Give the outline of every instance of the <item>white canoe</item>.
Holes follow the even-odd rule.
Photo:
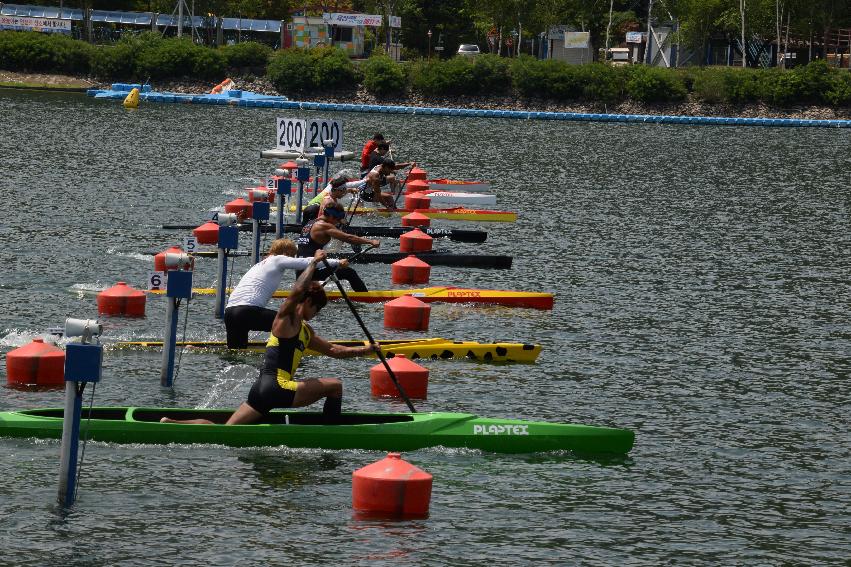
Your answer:
[[[496,195],[490,194],[459,192],[433,191],[424,194],[430,201],[431,206],[456,205],[491,206],[496,204]]]
[[[478,193],[492,190],[490,182],[482,181],[470,181],[443,179],[431,179],[426,181],[430,190],[438,191],[455,192],[455,193],[462,192],[466,193],[469,192]]]

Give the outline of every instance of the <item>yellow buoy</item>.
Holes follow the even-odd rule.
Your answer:
[[[139,104],[139,88],[133,88],[124,100],[122,105],[126,108],[137,108]]]

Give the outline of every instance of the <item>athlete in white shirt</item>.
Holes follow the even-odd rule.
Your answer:
[[[265,307],[279,286],[284,275],[288,270],[299,271],[305,270],[311,258],[294,258],[297,248],[294,242],[288,239],[277,239],[272,242],[267,257],[250,268],[241,279],[230,295],[224,314],[228,348],[247,348],[249,331],[270,331],[277,311]],[[332,266],[342,265],[344,268],[349,263],[345,260],[328,259]]]

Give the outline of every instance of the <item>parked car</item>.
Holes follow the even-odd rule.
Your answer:
[[[458,49],[457,55],[464,56],[474,56],[480,54],[479,46],[475,44],[461,44]]]

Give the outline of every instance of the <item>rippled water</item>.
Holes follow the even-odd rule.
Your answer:
[[[88,444],[78,501],[68,513],[57,509],[58,442],[0,439],[0,565],[190,564],[363,564],[694,563],[756,564],[842,563],[851,555],[851,463],[849,459],[849,205],[851,132],[836,130],[596,124],[358,114],[323,114],[344,121],[346,148],[355,149],[376,129],[392,138],[397,159],[416,159],[434,177],[491,179],[501,207],[519,211],[517,224],[480,225],[490,233],[484,245],[440,243],[439,247],[515,256],[512,271],[432,268],[432,283],[555,291],[553,312],[432,304],[430,335],[472,340],[539,342],[544,349],[536,366],[432,362],[429,398],[417,408],[626,427],[636,431],[636,445],[627,460],[589,461],[562,454],[508,456],[439,448],[408,453],[404,457],[435,476],[430,518],[393,522],[356,519],[351,513],[350,472],[383,456],[378,452]],[[180,242],[184,232],[161,230],[163,223],[200,223],[203,211],[234,198],[274,164],[258,155],[273,144],[273,110],[150,104],[130,113],[117,104],[78,96],[0,91],[3,209],[0,224],[0,348],[5,353],[71,316],[94,317],[95,297],[79,289],[103,288],[121,280],[142,288],[152,264],[146,253]],[[185,353],[173,391],[159,388],[160,353],[107,350],[96,404],[231,407],[243,401],[260,357]],[[367,376],[374,362],[308,359],[304,374],[345,376],[346,409],[403,411],[403,404],[371,399]],[[161,336],[165,304],[152,297],[143,320],[107,319],[106,340]],[[210,298],[191,302],[186,338],[223,338]],[[361,338],[345,305],[332,304],[316,321],[319,332],[331,338]],[[62,392],[24,392],[0,388],[0,409],[62,405]],[[374,335],[381,337],[407,336],[383,330],[381,305],[361,306],[361,313]],[[374,289],[389,285],[389,266],[368,264],[358,269]],[[215,261],[199,261],[195,285],[212,285]],[[245,258],[234,266],[238,274],[249,267]]]

